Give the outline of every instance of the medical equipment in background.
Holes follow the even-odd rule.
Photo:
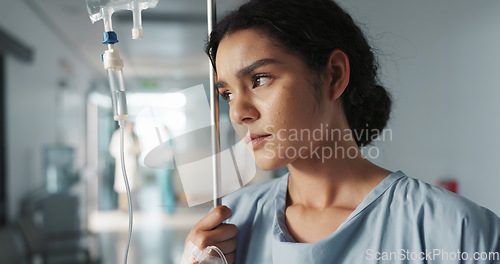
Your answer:
[[[133,18],[132,39],[139,39],[143,37],[142,20],[141,13],[144,9],[156,7],[158,0],[86,0],[88,11],[92,24],[102,19],[104,24],[103,42],[108,48],[102,56],[104,67],[107,72],[108,76],[113,108],[114,120],[118,122],[120,129],[120,146],[121,166],[128,198],[129,224],[128,237],[125,251],[124,262],[126,264],[131,240],[133,221],[133,216],[132,203],[129,185],[125,169],[124,158],[124,128],[125,122],[128,118],[127,106],[124,82],[122,69],[124,65],[118,50],[114,45],[118,42],[117,34],[113,31],[112,22],[112,16],[114,12],[125,10],[131,10],[133,13]]]
[[[44,171],[44,178],[45,192],[53,194],[58,193],[62,193],[68,190],[72,185],[78,181],[78,177],[74,167],[74,160],[75,152],[74,148],[61,144],[57,144],[53,145],[48,145],[43,147]]]
[[[459,192],[459,185],[458,180],[457,180],[453,178],[441,178],[443,179],[438,179],[435,184],[438,186],[450,191],[458,194]]]

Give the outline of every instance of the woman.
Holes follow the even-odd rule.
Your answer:
[[[477,263],[474,253],[493,253],[500,251],[500,219],[493,213],[459,196],[408,177],[401,172],[391,172],[375,165],[364,158],[359,148],[368,144],[385,126],[389,117],[391,101],[387,92],[377,82],[377,66],[372,51],[363,34],[344,10],[330,0],[255,0],[244,5],[217,24],[207,44],[207,51],[216,71],[216,89],[229,101],[231,121],[249,129],[245,138],[259,168],[270,170],[286,165],[290,173],[280,178],[247,187],[224,197],[225,205],[214,209],[193,228],[186,239],[198,247],[217,246],[231,263],[425,263],[434,261],[438,263]]]

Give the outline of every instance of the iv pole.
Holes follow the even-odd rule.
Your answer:
[[[209,63],[210,90],[211,122],[212,161],[213,169],[213,196],[214,208],[218,206],[222,205],[221,190],[221,174],[220,167],[221,169],[220,152],[220,137],[219,114],[219,99],[217,91],[215,91],[214,82],[214,71],[213,67],[211,63]],[[216,23],[216,0],[207,0],[207,11],[208,33],[209,38],[213,28]]]

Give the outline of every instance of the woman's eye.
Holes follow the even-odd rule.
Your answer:
[[[269,76],[265,75],[263,76],[255,76],[253,79],[253,88],[255,88],[263,85],[268,82],[272,78]]]
[[[225,91],[227,92],[222,93],[223,98],[227,101],[231,101],[233,99],[234,95],[232,93]]]

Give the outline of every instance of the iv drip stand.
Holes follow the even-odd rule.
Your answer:
[[[210,90],[211,124],[211,135],[212,149],[213,181],[213,202],[214,208],[218,206],[222,205],[221,190],[221,174],[220,167],[221,169],[220,152],[220,136],[219,113],[219,100],[218,93],[215,89],[214,84],[214,71],[213,67],[211,63],[209,63]],[[208,33],[209,37],[213,29],[213,27],[216,23],[216,0],[207,0],[207,11]]]

